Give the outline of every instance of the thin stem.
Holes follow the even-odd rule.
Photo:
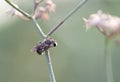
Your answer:
[[[106,78],[107,82],[114,82],[113,77],[112,64],[111,50],[109,49],[111,49],[110,44],[111,39],[106,37],[105,40],[105,62],[106,72],[106,76],[107,80]]]
[[[46,56],[46,60],[48,65],[48,69],[50,80],[50,82],[56,82],[53,70],[51,61],[50,52],[48,51],[46,51],[46,55],[44,56]],[[46,36],[44,33],[36,20],[37,19],[32,18],[34,19],[32,19],[34,23],[38,29],[40,33],[40,35],[41,35],[43,39],[47,37]]]
[[[46,60],[48,65],[48,73],[49,71],[50,82],[56,82],[53,70],[51,61],[50,52],[48,51],[46,51],[46,55],[44,56],[46,56]],[[47,37],[46,36],[44,33],[36,20],[37,19],[32,18],[32,19],[34,23],[38,29],[40,33],[40,35],[41,35],[43,39]]]
[[[37,22],[36,19],[35,19],[32,17],[27,13],[21,9],[13,3],[8,0],[4,0],[15,9],[21,13],[26,17],[30,19],[32,19],[32,20],[38,29],[42,37],[45,38],[46,37],[41,28]]]
[[[43,0],[39,0],[39,1],[34,0],[34,10],[33,15],[35,12],[35,11],[40,3],[44,1]]]
[[[82,0],[74,9],[67,14],[63,20],[58,23],[54,28],[53,26],[53,30],[52,28],[48,33],[47,36],[49,36],[61,26],[66,20],[70,17],[80,8],[89,0]]]
[[[32,20],[36,27],[38,28],[39,32],[43,39],[47,37],[46,36],[44,33],[36,20],[37,19],[35,19],[28,14],[22,10],[17,6],[13,3],[8,0],[5,0],[6,2],[18,11],[20,12],[26,17]],[[44,56],[46,56],[46,60],[48,65],[49,76],[50,78],[50,82],[56,82],[53,70],[51,60],[49,51],[46,51],[46,55]]]
[[[55,77],[53,70],[51,61],[50,52],[48,51],[46,51],[46,56],[45,54],[48,66],[48,70],[50,79],[50,82],[56,82]]]
[[[32,17],[32,20],[36,27],[38,28],[39,32],[43,39],[46,37],[46,36],[42,30],[40,26],[34,17],[33,19]]]
[[[16,5],[10,1],[8,0],[4,0],[15,9],[21,13],[26,17],[29,19],[32,19],[32,17],[27,13],[21,9]]]

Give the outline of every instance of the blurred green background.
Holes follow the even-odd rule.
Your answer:
[[[105,79],[104,60],[104,37],[97,29],[93,28],[91,29],[87,32],[85,32],[85,28],[83,26],[83,22],[82,18],[84,17],[88,18],[89,15],[95,13],[100,9],[104,11],[113,15],[120,16],[120,9],[119,11],[120,5],[120,1],[118,0],[89,0],[86,4],[73,15],[62,25],[60,29],[55,32],[52,36],[52,37],[56,39],[58,43],[57,47],[50,50],[54,70],[57,82],[105,82],[106,78]],[[13,17],[6,15],[5,10],[6,9],[10,7],[10,6],[5,3],[4,0],[1,1],[4,3],[0,3],[1,4],[0,11],[0,65],[0,82],[49,82],[49,79],[47,65],[45,60],[45,56],[40,56],[30,50],[42,39],[39,35],[38,31],[31,22],[27,22],[17,18],[18,17]],[[39,20],[39,23],[46,34],[55,24],[56,24],[74,7],[81,1],[79,0],[54,0],[57,6],[55,14],[51,14],[51,18],[49,21],[45,21]],[[120,45],[116,45],[114,41],[112,43],[112,59],[114,78],[115,82],[120,82]],[[14,2],[18,4],[23,9],[29,13],[31,13],[33,9],[33,0],[11,0]]]

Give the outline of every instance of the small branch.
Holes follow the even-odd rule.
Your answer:
[[[110,51],[111,46],[110,48],[110,43],[111,39],[106,37],[105,42],[105,63],[106,71],[106,75],[107,81],[105,82],[114,82],[113,77],[112,64],[111,49]]]
[[[44,1],[42,0],[38,0],[40,1],[34,0],[34,10],[33,15],[35,12],[35,11],[40,3]]]
[[[8,0],[5,0],[8,4],[21,13],[26,17],[29,19],[32,19],[32,17],[27,13],[21,9],[16,5]]]
[[[48,51],[46,51],[46,56],[45,54],[48,66],[48,70],[50,79],[50,82],[56,82],[55,77],[53,70],[51,61],[50,52]]]
[[[39,32],[43,39],[46,37],[46,36],[42,30],[40,26],[34,17],[33,19],[32,17],[32,20],[36,27],[38,28]]]
[[[52,28],[48,33],[47,36],[49,36],[55,31],[59,28],[60,28],[61,25],[70,17],[81,7],[89,0],[82,0],[71,12],[70,11],[66,17],[65,15],[65,18],[61,21],[54,27],[53,26],[53,30]]]
[[[49,71],[50,82],[56,82],[53,70],[51,61],[50,52],[48,51],[46,51],[46,55],[44,56],[46,56],[46,60],[48,65],[48,73]],[[43,39],[47,37],[46,36],[44,33],[36,20],[37,19],[32,18],[32,19],[34,23],[38,29],[40,33],[40,35],[41,35]]]

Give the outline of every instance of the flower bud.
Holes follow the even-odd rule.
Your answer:
[[[45,4],[45,8],[48,13],[54,13],[55,11],[55,7],[56,7],[55,3],[52,2],[52,0],[47,0]]]
[[[10,9],[6,12],[12,16],[16,16],[21,19],[24,20],[28,21],[31,20],[26,17],[21,13],[13,8]]]
[[[103,13],[102,11],[99,11],[95,14],[90,15],[88,19],[83,18],[85,19],[83,19],[85,24],[86,29],[89,29],[91,25],[92,26],[96,26],[97,29],[106,36],[109,37],[111,37],[119,34],[120,32],[120,18],[118,17]]]
[[[38,7],[36,10],[34,15],[32,16],[36,19],[39,19],[40,18],[44,20],[48,20],[49,18],[49,16],[44,7]]]

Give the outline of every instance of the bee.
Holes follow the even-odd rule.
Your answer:
[[[35,46],[33,50],[39,54],[37,55],[43,55],[45,52],[46,51],[51,48],[54,47],[58,46],[57,45],[57,43],[54,39],[50,38],[46,38],[48,39],[45,39],[41,42],[40,42]]]

